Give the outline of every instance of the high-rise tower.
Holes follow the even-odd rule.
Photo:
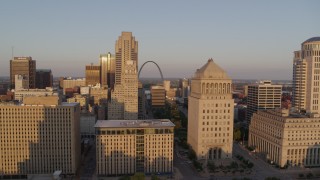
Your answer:
[[[122,32],[122,34],[116,42],[115,49],[116,68],[115,71],[115,84],[114,89],[111,94],[111,101],[108,108],[108,119],[128,119],[126,120],[134,119],[138,119],[138,43],[133,36],[131,32]]]
[[[196,153],[197,159],[211,160],[226,159],[232,158],[233,129],[234,105],[234,100],[232,99],[231,88],[232,81],[228,76],[224,70],[214,63],[212,59],[209,59],[207,63],[202,68],[197,70],[191,81],[191,93],[189,96],[188,107],[188,143]]]
[[[316,112],[320,113],[319,103],[320,99],[320,66],[320,37],[313,37],[303,42],[301,46],[301,51],[294,51],[293,68],[293,106],[299,110],[302,110],[308,112]]]
[[[11,88],[15,89],[14,88],[15,82],[15,75],[22,75],[29,80],[29,88],[33,89],[35,88],[36,72],[36,61],[31,59],[33,58],[31,57],[14,57],[14,59],[12,60],[10,60],[10,74]]]
[[[115,59],[114,54],[113,56],[110,52],[106,54],[101,54],[100,57],[100,68],[101,66],[100,73],[100,82],[102,87],[108,86],[107,87],[112,89],[114,88],[115,74]]]
[[[248,85],[247,107],[246,120],[246,129],[249,126],[252,115],[259,110],[266,109],[272,109],[281,108],[281,101],[282,85],[271,84],[271,80],[264,80],[266,81],[262,81],[258,84],[254,84]]]

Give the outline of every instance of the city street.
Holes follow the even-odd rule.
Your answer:
[[[80,180],[87,180],[96,179],[94,178],[93,178],[95,173],[96,163],[96,152],[95,141],[94,139],[90,139],[90,145],[91,147],[86,154],[82,160],[81,167],[79,172],[80,178]]]

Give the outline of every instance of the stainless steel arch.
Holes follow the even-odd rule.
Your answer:
[[[159,66],[156,62],[152,61],[147,61],[144,63],[143,64],[140,69],[138,73],[138,79],[140,76],[141,71],[145,64],[150,63],[152,63],[156,65],[160,73],[162,80],[163,81],[164,80],[162,72]]]

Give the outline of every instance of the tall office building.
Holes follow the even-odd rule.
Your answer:
[[[164,80],[163,83],[164,88],[166,92],[170,90],[171,86],[169,85],[171,84],[170,80]]]
[[[14,89],[15,87],[15,75],[22,75],[28,79],[29,81],[29,88],[33,89],[35,88],[36,74],[36,61],[31,58],[33,57],[14,57],[14,59],[12,60],[10,60],[10,74],[11,88]]]
[[[34,88],[41,89],[45,89],[47,87],[52,87],[53,85],[53,77],[51,69],[36,69],[36,87]]]
[[[16,179],[18,174],[22,178],[30,174],[51,174],[57,170],[61,170],[62,174],[75,175],[79,166],[80,160],[80,141],[79,122],[80,108],[78,103],[61,103],[57,96],[48,96],[44,97],[25,97],[23,104],[18,105],[11,103],[0,103],[0,133],[0,177]]]
[[[320,113],[319,103],[320,101],[320,93],[319,89],[320,81],[320,37],[314,37],[304,41],[301,45],[301,51],[294,51],[293,68],[293,106],[298,109],[308,112],[316,112]]]
[[[253,113],[257,112],[257,110],[268,109],[272,109],[279,108],[281,107],[281,103],[282,85],[277,85],[271,84],[271,81],[262,81],[258,84],[256,84],[248,85],[247,107],[246,120],[246,127],[248,127],[250,123],[250,119],[251,119]]]
[[[108,119],[120,120],[125,119],[129,120],[132,119],[138,119],[138,43],[133,36],[131,32],[122,32],[122,34],[116,42],[115,49],[116,50],[115,57],[116,61],[115,78],[115,84],[114,89],[111,93],[111,101],[108,108]]]
[[[133,174],[137,172],[142,172],[146,174],[150,174],[163,173],[168,174],[173,172],[173,153],[174,129],[174,125],[170,120],[164,119],[157,119],[155,120],[125,120],[121,121],[115,120],[106,120],[108,121],[101,120],[97,121],[95,127],[97,135],[96,133],[96,171],[98,176],[115,176]]]
[[[139,120],[147,118],[146,117],[146,104],[145,104],[146,102],[145,91],[143,87],[143,85],[139,80],[138,89],[138,118]]]
[[[234,101],[232,98],[231,87],[232,81],[223,69],[222,69],[210,59],[209,59],[207,63],[201,68],[197,70],[191,81],[191,92],[188,103],[188,145],[189,143],[195,152],[198,160],[209,160],[228,159],[232,158],[233,129],[234,111]]]
[[[189,80],[185,78],[184,79],[180,79],[179,82],[180,93],[180,97],[185,98],[187,98],[189,93]]]
[[[89,86],[87,85],[95,86],[96,84],[100,84],[100,66],[91,64],[92,65],[86,65],[86,72],[85,70],[86,78],[86,85]]]
[[[101,66],[100,73],[100,82],[102,87],[107,87],[112,89],[114,88],[115,76],[115,59],[114,54],[113,56],[110,52],[106,54],[101,54],[100,57],[100,68]]]

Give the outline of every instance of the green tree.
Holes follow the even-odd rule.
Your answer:
[[[135,173],[133,177],[132,175],[130,178],[130,180],[145,180],[145,174],[143,173]]]
[[[237,128],[235,130],[234,128],[234,133],[233,137],[235,141],[240,141],[241,139],[241,130]]]
[[[191,148],[190,147],[188,154],[189,159],[194,160],[196,159],[196,155],[195,151]]]
[[[130,180],[130,177],[126,175],[126,176],[121,177],[117,180]]]
[[[160,180],[160,178],[154,174],[151,175],[151,180]]]

